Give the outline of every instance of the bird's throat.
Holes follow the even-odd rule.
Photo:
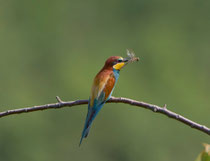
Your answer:
[[[123,61],[122,63],[118,63],[112,67],[115,68],[113,69],[120,70],[125,64]]]

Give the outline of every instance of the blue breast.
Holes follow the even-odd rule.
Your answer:
[[[119,72],[121,71],[114,69],[113,70],[114,76],[116,80],[115,83],[115,85],[119,77]]]

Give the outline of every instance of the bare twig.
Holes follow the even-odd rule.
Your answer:
[[[59,103],[63,103],[63,102],[58,95],[57,97],[56,95],[56,98]]]
[[[106,102],[109,103],[122,103],[129,104],[133,106],[136,106],[145,108],[151,110],[151,111],[163,114],[169,117],[179,121],[191,127],[207,134],[210,135],[210,130],[208,127],[199,124],[186,118],[167,109],[165,104],[163,108],[156,105],[151,104],[130,99],[121,97],[120,98],[112,97],[111,97],[109,101]],[[3,117],[10,115],[24,113],[42,110],[53,109],[57,109],[65,107],[70,107],[78,105],[88,104],[88,100],[81,100],[71,101],[67,102],[63,101],[57,96],[56,98],[58,102],[59,103],[49,104],[43,105],[17,109],[0,112],[0,118]]]

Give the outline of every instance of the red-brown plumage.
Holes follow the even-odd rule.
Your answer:
[[[120,57],[121,56],[112,56],[106,60],[105,65],[103,67],[96,76],[93,83],[91,93],[90,106],[92,107],[94,104],[94,100],[102,91],[105,92],[105,100],[107,99],[111,92],[114,86],[115,82],[115,80],[113,70],[113,66],[117,61]]]
[[[103,90],[105,94],[105,99],[106,101],[109,96],[113,88],[115,83],[115,78],[114,77],[113,70],[112,72],[109,76],[109,78]]]
[[[106,69],[113,70],[113,64],[116,63],[119,58],[122,58],[119,56],[112,56],[108,58],[105,63],[104,68],[103,66],[102,70]]]
[[[105,93],[105,100],[107,99],[113,88],[115,83],[115,79],[114,77],[113,70],[111,70],[108,68],[109,69],[104,69],[99,72],[96,76],[94,80],[94,82],[92,88],[91,97],[91,101],[90,105],[93,105],[93,102],[96,97],[99,96],[102,91]]]

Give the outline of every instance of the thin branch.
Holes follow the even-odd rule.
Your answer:
[[[57,97],[56,95],[56,98],[58,102],[59,103],[63,103],[63,102],[58,95]]]
[[[156,105],[151,104],[130,99],[121,97],[120,98],[112,97],[111,97],[109,101],[106,102],[109,103],[122,103],[129,104],[133,106],[136,106],[145,108],[150,110],[154,112],[160,113],[174,119],[179,121],[191,127],[207,134],[210,135],[210,129],[207,127],[203,125],[199,124],[184,117],[178,114],[167,109],[165,103],[164,107],[160,107]],[[58,102],[59,103],[49,104],[43,105],[30,107],[17,109],[0,112],[0,118],[3,117],[10,115],[16,114],[25,113],[36,111],[51,109],[59,109],[65,107],[70,107],[78,105],[88,104],[88,100],[79,100],[67,102],[63,101],[57,96],[56,98]]]

